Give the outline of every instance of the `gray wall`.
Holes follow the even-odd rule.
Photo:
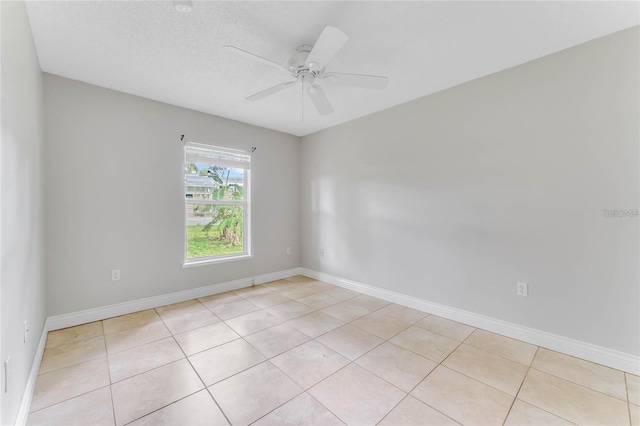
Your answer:
[[[303,266],[370,285],[640,356],[639,218],[605,218],[602,209],[639,209],[639,32],[637,27],[302,138],[302,218]],[[517,281],[529,282],[529,298],[516,296]],[[317,255],[320,248],[326,249],[324,258]]]
[[[24,3],[1,1],[0,5],[1,23],[1,80],[0,217],[0,310],[1,337],[0,342],[1,361],[11,356],[11,373],[8,393],[0,389],[1,424],[12,424],[15,420],[46,317],[44,297],[42,223],[43,219],[42,186],[42,76],[36,54]],[[23,343],[23,323],[26,319],[31,330],[27,343]],[[3,370],[1,383],[5,383]]]
[[[47,213],[45,220],[48,315],[55,315],[158,295],[296,267],[301,264],[299,233],[299,167],[300,141],[296,137],[70,80],[44,73],[46,196]],[[246,150],[257,147],[252,159],[252,209],[253,259],[183,269],[184,236],[183,145],[180,134],[185,134],[185,140]],[[121,269],[121,281],[111,281],[111,269]],[[286,247],[292,247],[292,255],[286,255]]]

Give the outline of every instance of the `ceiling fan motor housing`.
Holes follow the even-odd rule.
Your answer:
[[[322,70],[318,70],[312,69],[307,63],[307,59],[313,47],[312,45],[301,45],[297,47],[297,48],[295,53],[290,57],[288,61],[288,65],[290,69],[293,76],[296,77],[300,76],[301,73],[311,73],[314,77],[320,74]]]

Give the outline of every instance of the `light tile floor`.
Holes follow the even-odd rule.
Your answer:
[[[158,425],[249,425],[341,425],[446,425],[451,424],[514,425],[577,424],[640,425],[640,378],[626,373],[327,284],[300,276],[235,291],[183,302],[49,333],[28,420],[29,425]]]

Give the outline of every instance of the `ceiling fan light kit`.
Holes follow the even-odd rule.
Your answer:
[[[245,98],[250,101],[256,101],[279,92],[295,85],[296,82],[309,97],[320,115],[327,115],[333,113],[333,108],[320,83],[369,89],[381,90],[387,87],[388,77],[358,74],[350,74],[330,72],[325,72],[325,67],[348,40],[348,36],[336,27],[326,26],[314,45],[301,45],[297,47],[296,51],[289,59],[286,66],[238,48],[233,46],[226,45],[222,47],[239,55],[258,61],[286,72],[292,80],[284,82]]]

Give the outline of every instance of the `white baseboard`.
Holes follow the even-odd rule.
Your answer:
[[[259,284],[286,278],[302,274],[302,268],[285,270],[197,288],[101,307],[60,315],[49,317],[45,321],[42,332],[19,409],[15,424],[21,426],[26,424],[39,370],[45,348],[48,331],[51,331],[126,314],[170,304],[207,296],[250,286],[254,283]]]
[[[304,268],[300,268],[300,274],[335,285],[439,316],[536,345],[633,374],[640,375],[640,357],[546,332],[526,327],[470,312],[434,303],[402,294]]]
[[[48,330],[48,318],[44,324],[39,342],[36,351],[28,379],[25,388],[18,412],[15,424],[18,426],[23,426],[26,424],[33,395],[41,362],[45,347]]]
[[[49,317],[47,321],[49,325],[48,331],[60,329],[127,314],[143,310],[202,297],[251,286],[252,283],[260,284],[301,274],[301,267],[285,270],[226,282],[167,294],[95,308]]]
[[[297,267],[292,269],[265,274],[254,277],[254,284],[263,284],[269,282],[291,277],[298,275],[302,275],[303,268]]]

